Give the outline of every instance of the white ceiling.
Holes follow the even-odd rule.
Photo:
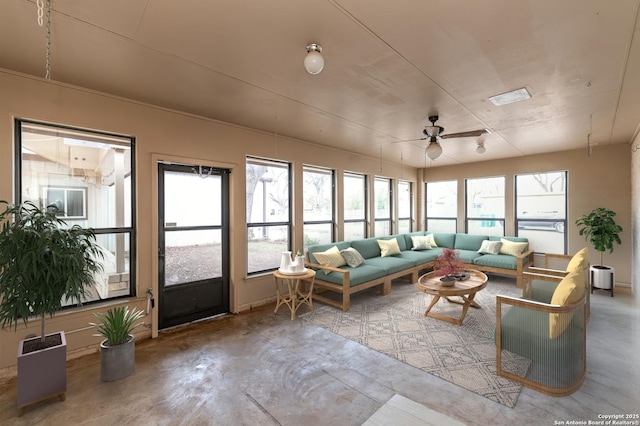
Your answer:
[[[587,139],[595,146],[630,143],[640,124],[640,0],[246,0],[51,0],[52,65],[51,79],[191,113],[343,149],[417,167],[445,165],[581,148],[587,149]],[[46,29],[38,26],[36,0],[1,0],[0,5],[0,67],[44,77]],[[429,116],[438,113],[445,134],[487,128],[491,133],[480,137],[442,140],[443,156],[433,162],[424,160],[425,141],[397,142],[421,137]],[[322,44],[326,69],[313,77],[302,66],[308,43]],[[486,98],[525,86],[533,98],[519,103],[496,107]],[[476,141],[484,141],[487,151],[481,156],[475,153]]]

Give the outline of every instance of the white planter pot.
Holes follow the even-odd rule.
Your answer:
[[[592,287],[596,289],[613,290],[615,279],[615,272],[614,268],[608,266],[602,265],[594,265],[590,267],[591,283]]]
[[[104,340],[100,345],[100,352],[101,356],[100,363],[100,380],[106,382],[115,381],[126,377],[133,373],[135,366],[135,340],[133,335],[129,335],[129,340],[123,344],[112,346],[107,346]]]

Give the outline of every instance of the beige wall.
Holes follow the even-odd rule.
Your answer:
[[[424,181],[433,181],[459,179],[459,205],[458,230],[464,230],[464,200],[463,179],[468,178],[499,176],[506,176],[506,235],[515,235],[515,227],[513,214],[514,198],[514,174],[566,170],[568,174],[568,208],[567,217],[568,253],[574,253],[587,245],[585,239],[578,234],[578,230],[574,223],[578,217],[589,212],[597,207],[606,207],[616,212],[616,222],[624,229],[621,234],[622,244],[615,247],[613,254],[605,254],[604,263],[615,268],[617,283],[622,286],[631,286],[631,249],[634,236],[631,225],[631,163],[628,145],[614,145],[616,146],[595,147],[589,157],[586,149],[508,159],[445,167],[436,167],[424,170]],[[599,263],[599,253],[589,246],[591,263]]]
[[[246,278],[246,244],[244,167],[246,155],[284,160],[293,163],[295,180],[294,185],[294,247],[302,246],[302,189],[299,184],[303,163],[333,168],[340,173],[346,170],[414,181],[423,175],[425,180],[434,180],[504,174],[510,176],[517,172],[569,169],[570,220],[602,204],[616,211],[624,229],[622,246],[606,261],[618,271],[617,280],[623,283],[630,283],[631,212],[630,199],[631,187],[629,147],[597,148],[589,159],[580,151],[443,168],[419,170],[387,164],[378,158],[370,158],[321,147],[311,143],[279,137],[266,133],[134,102],[108,95],[57,83],[0,69],[0,199],[13,200],[13,119],[17,117],[136,136],[137,242],[138,252],[137,275],[137,293],[143,295],[149,286],[157,291],[157,217],[156,164],[158,160],[192,161],[206,165],[221,165],[232,169],[231,180],[231,298],[232,310],[236,312],[271,301],[276,297],[270,274],[253,278]],[[92,305],[91,309],[82,308],[66,311],[47,321],[47,332],[66,330],[70,356],[97,350],[99,340],[88,326],[94,311],[104,309],[104,305]],[[27,335],[37,333],[37,323],[31,323],[28,328],[0,331],[0,376],[14,373],[18,341]],[[571,253],[586,244],[570,226],[569,247]],[[157,334],[157,317],[155,312],[144,320],[150,326],[143,334]],[[112,304],[127,304],[145,308],[144,298],[133,298],[109,302]],[[337,212],[342,211],[340,179],[338,181]],[[423,195],[417,187],[416,204],[423,204]],[[507,225],[513,227],[511,218]]]
[[[640,133],[638,133],[630,148],[631,166],[631,180],[632,184],[631,203],[631,212],[632,216],[631,231],[637,237],[640,233]],[[640,272],[640,238],[634,238],[632,244],[632,286],[636,301],[638,306],[640,306],[640,283],[638,279]]]
[[[378,158],[371,158],[321,147],[314,144],[262,132],[138,103],[108,95],[57,83],[0,69],[0,195],[0,199],[13,201],[13,125],[15,117],[43,121],[136,136],[137,240],[138,255],[137,272],[137,293],[141,295],[150,287],[157,291],[157,201],[156,180],[158,160],[192,161],[204,165],[220,165],[231,168],[231,297],[232,312],[236,312],[275,300],[275,292],[271,274],[252,278],[246,278],[246,244],[244,164],[247,155],[290,161],[294,166],[294,223],[302,223],[302,187],[295,182],[300,182],[303,164],[334,168],[339,174],[345,170],[415,181],[416,169],[388,164]],[[47,332],[63,329],[68,333],[68,346],[71,354],[97,349],[99,340],[86,325],[93,320],[91,312],[102,307],[68,311],[47,322]],[[4,368],[15,365],[18,341],[27,335],[39,333],[35,321],[26,330],[21,324],[16,331],[0,330],[0,377]],[[302,247],[302,228],[298,224],[294,231],[294,247]],[[120,300],[112,303],[145,306],[144,299]],[[157,334],[157,312],[145,319],[154,326],[147,333]]]

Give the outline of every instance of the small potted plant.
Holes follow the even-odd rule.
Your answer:
[[[101,246],[97,244],[94,230],[76,225],[70,226],[56,216],[57,209],[54,205],[43,209],[28,201],[21,204],[12,204],[0,200],[0,205],[6,205],[0,217],[0,327],[11,326],[16,330],[19,321],[26,326],[31,319],[40,318],[40,336],[35,338],[26,338],[20,342],[17,363],[18,376],[17,391],[18,406],[21,415],[27,405],[54,396],[64,401],[66,389],[66,341],[64,331],[45,334],[45,320],[47,316],[53,317],[68,300],[81,305],[103,270],[102,262],[103,252]]]
[[[591,266],[596,270],[593,279],[592,285],[597,288],[606,289],[612,289],[612,268],[603,264],[603,256],[605,251],[612,253],[614,249],[614,243],[621,244],[620,234],[623,228],[616,224],[613,218],[617,213],[605,208],[596,208],[593,211],[578,218],[575,223],[579,228],[579,234],[585,237],[586,240],[592,244],[596,251],[600,252],[600,264]]]
[[[434,267],[435,275],[438,276],[442,276],[441,280],[444,286],[454,286],[455,280],[460,278],[464,272],[465,268],[464,263],[459,257],[459,252],[449,248],[444,248],[442,254],[435,259]]]
[[[98,312],[93,315],[100,321],[97,323],[90,323],[90,325],[95,326],[98,333],[96,336],[105,338],[100,344],[101,363],[100,380],[106,382],[118,380],[128,376],[134,371],[135,365],[135,338],[132,333],[134,329],[144,324],[144,322],[134,323],[144,315],[144,312],[136,309],[131,310],[127,307],[123,306],[118,306],[110,309],[105,313]]]

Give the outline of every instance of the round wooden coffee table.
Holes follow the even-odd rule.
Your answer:
[[[467,279],[462,281],[456,280],[454,286],[450,287],[446,287],[442,285],[440,280],[441,276],[436,276],[434,271],[421,276],[418,281],[418,287],[422,292],[432,295],[433,298],[424,315],[458,325],[461,325],[467,313],[469,307],[480,308],[480,306],[473,300],[477,292],[478,292],[486,287],[488,279],[484,273],[474,270],[464,271],[471,276]],[[463,305],[461,316],[457,319],[452,317],[430,311],[442,296],[449,302]],[[459,296],[462,300],[453,300],[449,297]]]

